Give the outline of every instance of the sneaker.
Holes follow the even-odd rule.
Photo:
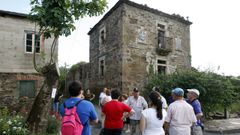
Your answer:
[[[124,132],[129,133],[130,133],[130,130],[129,129]]]

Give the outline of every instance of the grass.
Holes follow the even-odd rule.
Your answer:
[[[240,112],[240,102],[235,102],[237,103],[233,103],[230,107],[229,109],[230,113],[235,113]]]

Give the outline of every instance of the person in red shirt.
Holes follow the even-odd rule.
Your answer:
[[[111,93],[112,100],[106,103],[103,108],[102,111],[105,116],[104,130],[103,135],[120,135],[122,134],[123,122],[123,113],[128,111],[129,115],[124,117],[128,117],[134,113],[133,109],[132,109],[125,104],[121,102],[118,101],[119,95],[120,97],[120,92],[117,90],[112,90]]]

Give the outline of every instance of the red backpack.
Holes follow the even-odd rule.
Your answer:
[[[75,105],[70,107],[66,107],[65,101],[63,105],[64,105],[64,111],[65,111],[64,115],[62,119],[61,134],[64,135],[82,135],[83,126],[78,115],[76,110],[78,105],[82,100],[78,101]]]

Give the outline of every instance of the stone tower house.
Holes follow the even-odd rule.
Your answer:
[[[117,88],[123,91],[129,91],[136,87],[137,87],[141,90],[147,82],[150,69],[156,73],[169,73],[173,72],[178,68],[191,68],[190,41],[190,28],[191,22],[178,15],[171,15],[127,0],[120,0],[89,32],[90,38],[90,63],[79,67],[77,78],[84,83],[85,87],[95,89],[99,89],[105,87]]]

